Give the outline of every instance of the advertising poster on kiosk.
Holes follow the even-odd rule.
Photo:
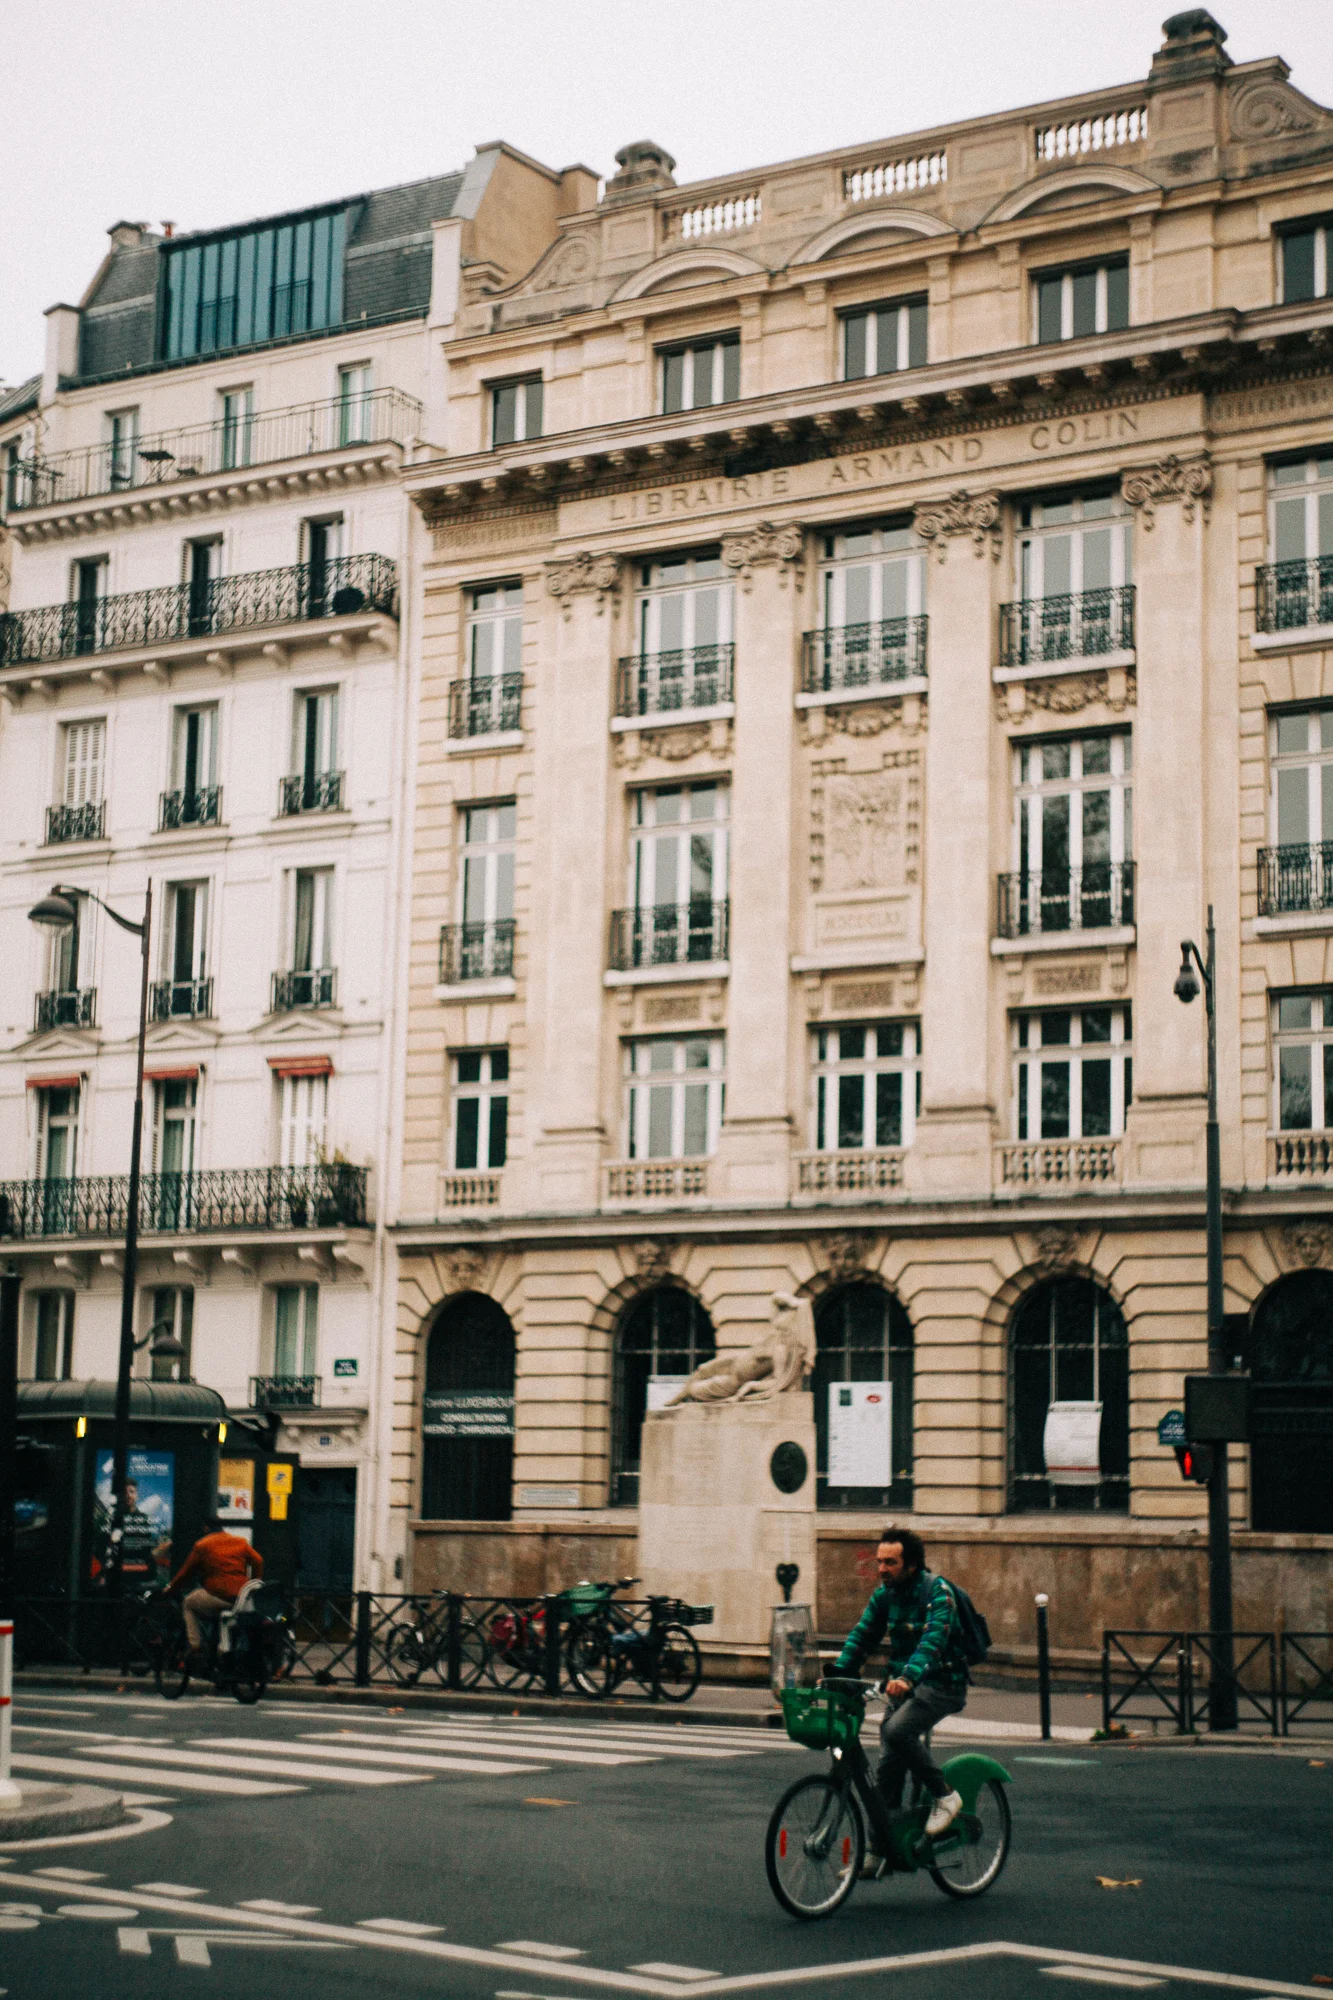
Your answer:
[[[171,1567],[175,1488],[175,1452],[130,1450],[127,1461],[126,1512],[122,1550],[122,1570],[126,1580],[148,1582],[160,1575],[169,1575]],[[95,1580],[105,1567],[107,1545],[113,1513],[113,1452],[104,1450],[98,1454],[94,1479],[94,1537],[91,1573]]]

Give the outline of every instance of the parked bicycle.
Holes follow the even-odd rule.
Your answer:
[[[409,1615],[393,1624],[384,1645],[384,1657],[389,1673],[400,1686],[415,1686],[426,1672],[433,1670],[442,1684],[449,1685],[449,1594],[440,1592],[431,1598],[415,1601],[407,1607]],[[485,1633],[475,1619],[461,1612],[458,1621],[458,1685],[467,1689],[480,1681],[486,1668],[490,1650]]]
[[[625,1590],[640,1579],[626,1578],[613,1582],[580,1583],[562,1595],[569,1622],[565,1645],[566,1668],[574,1688],[591,1698],[607,1698],[629,1677],[639,1682],[653,1698],[679,1703],[690,1700],[699,1685],[702,1664],[699,1648],[690,1627],[712,1623],[713,1606],[693,1607],[669,1596],[651,1595],[639,1614],[615,1602],[615,1593]]]
[[[825,1775],[805,1775],[788,1788],[773,1810],[766,1833],[765,1860],[770,1887],[780,1904],[795,1917],[807,1920],[831,1916],[851,1894],[865,1861],[867,1824],[873,1837],[873,1850],[883,1857],[878,1876],[926,1869],[942,1892],[959,1899],[979,1896],[991,1887],[1005,1866],[1011,1839],[1011,1815],[1005,1787],[1012,1780],[1002,1765],[983,1754],[963,1753],[942,1767],[951,1787],[963,1797],[963,1810],[944,1833],[931,1840],[924,1832],[932,1801],[918,1791],[909,1807],[890,1812],[877,1786],[860,1739],[868,1694],[877,1691],[875,1682],[828,1676],[813,1689],[782,1689],[781,1699],[788,1735],[806,1747],[830,1750],[832,1763]]]

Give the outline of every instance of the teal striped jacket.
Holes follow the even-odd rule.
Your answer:
[[[887,1642],[891,1678],[901,1678],[914,1686],[921,1682],[951,1693],[965,1694],[970,1678],[952,1588],[946,1579],[923,1569],[902,1587],[881,1584],[872,1595],[858,1623],[848,1637],[833,1670],[836,1674],[858,1674],[862,1661],[883,1642]]]

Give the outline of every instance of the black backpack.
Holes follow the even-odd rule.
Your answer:
[[[986,1618],[976,1607],[968,1594],[960,1585],[950,1582],[949,1586],[954,1596],[959,1633],[964,1656],[970,1667],[985,1662],[992,1645],[992,1641]]]

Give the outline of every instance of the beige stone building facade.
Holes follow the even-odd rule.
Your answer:
[[[1232,65],[1216,22],[1198,9],[1174,18],[1143,82],[680,188],[660,147],[628,146],[600,199],[560,218],[522,281],[464,295],[439,333],[447,384],[437,458],[413,467],[416,781],[401,1178],[393,1197],[398,1280],[390,1545],[417,1586],[532,1589],[633,1566],[639,1434],[653,1384],[755,1337],[776,1289],[816,1303],[820,1625],[836,1629],[860,1592],[856,1557],[888,1509],[919,1524],[1019,1646],[1036,1587],[1054,1592],[1057,1645],[1087,1650],[1102,1627],[1200,1622],[1204,1500],[1156,1434],[1204,1357],[1204,1012],[1173,995],[1181,945],[1215,912],[1229,1346],[1262,1387],[1263,1436],[1232,1456],[1239,1623],[1327,1628],[1333,1536],[1333,458],[1333,115],[1299,93],[1281,59]],[[893,1442],[874,1486],[841,1485],[827,1442],[840,1384],[889,1384]]]

